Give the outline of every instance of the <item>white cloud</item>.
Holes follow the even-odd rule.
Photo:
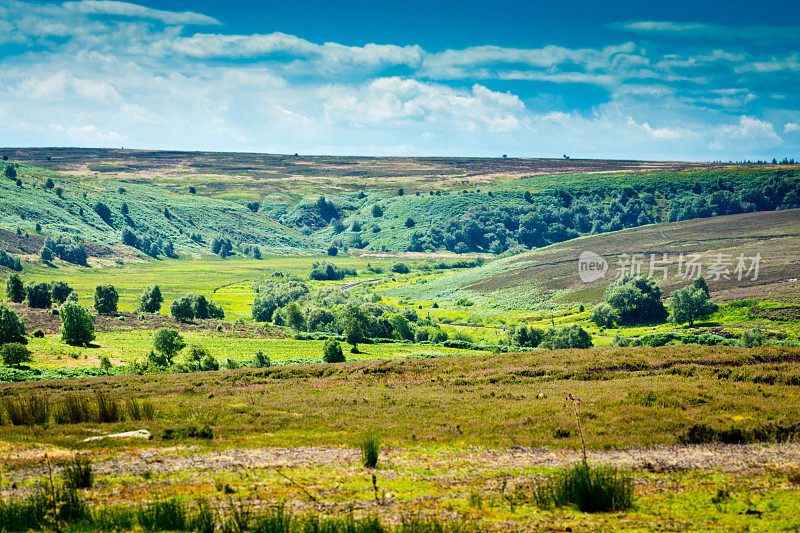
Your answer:
[[[162,11],[122,2],[25,3],[18,0],[0,0],[0,41],[16,44],[0,50],[3,82],[0,86],[0,110],[4,111],[0,144],[110,146],[317,153],[497,155],[504,153],[520,155],[694,159],[738,159],[747,151],[785,145],[771,124],[783,124],[782,134],[797,132],[797,112],[778,107],[795,101],[797,89],[785,84],[779,86],[786,104],[764,91],[765,81],[791,70],[799,58],[791,53],[775,59],[718,47],[695,47],[692,53],[668,54],[630,42],[595,48],[552,46],[530,49],[482,46],[431,53],[416,45],[319,43],[282,33],[246,35],[188,31],[185,25],[218,23],[202,14]],[[579,110],[568,104],[570,91],[564,89],[573,84],[594,85]],[[655,24],[648,31],[692,32],[699,28]],[[538,88],[525,93],[528,100],[503,88],[525,86]],[[770,99],[769,122],[757,109]]]
[[[190,25],[215,25],[220,24],[218,20],[208,16],[192,12],[175,12],[153,9],[130,3],[107,0],[84,0],[77,2],[66,2],[62,5],[65,11],[84,14],[105,15],[111,15],[135,18],[142,18],[158,20],[167,24]]]
[[[775,131],[771,123],[747,116],[741,116],[737,124],[733,124],[723,125],[717,128],[714,136],[709,144],[709,149],[720,150],[729,149],[733,146],[737,146],[740,142],[745,142],[753,146],[776,146],[782,142],[782,140]]]

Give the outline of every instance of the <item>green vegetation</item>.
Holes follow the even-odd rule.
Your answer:
[[[87,309],[75,302],[68,302],[61,308],[60,313],[62,321],[61,331],[62,339],[65,343],[75,346],[86,346],[95,339],[94,318]]]

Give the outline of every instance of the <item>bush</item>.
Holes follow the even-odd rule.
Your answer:
[[[5,366],[14,366],[19,367],[22,363],[31,361],[31,353],[29,349],[22,344],[13,342],[0,345],[0,355]]]
[[[61,281],[54,281],[51,286],[51,296],[53,301],[59,304],[63,304],[74,290],[65,282]]]
[[[167,359],[168,363],[171,363],[172,358],[180,351],[185,348],[186,344],[183,338],[177,330],[166,328],[160,328],[155,334],[153,338],[153,345],[154,349],[163,354]]]
[[[62,321],[61,331],[62,339],[65,343],[75,346],[85,346],[95,339],[94,326],[94,318],[87,309],[75,302],[69,301],[62,306],[60,313]]]
[[[37,338],[43,338],[45,337],[45,333],[44,332],[42,329],[37,329],[32,332],[32,337]]]
[[[328,247],[327,251],[327,255],[332,256],[337,256],[338,252],[338,248],[336,246],[332,245]]]
[[[739,344],[745,348],[750,348],[762,346],[764,344],[765,336],[760,328],[757,327],[752,330],[748,331],[744,331],[741,336]]]
[[[327,363],[336,363],[345,362],[345,358],[340,343],[334,339],[328,338],[323,345],[323,360]]]
[[[601,303],[593,308],[590,313],[589,319],[599,327],[608,328],[615,328],[620,319],[619,314],[616,309],[607,303]]]
[[[663,322],[667,314],[666,310],[661,302],[661,290],[651,278],[641,276],[627,276],[609,286],[606,292],[606,300],[619,314],[621,324],[633,324],[655,322]]]
[[[410,272],[410,269],[403,263],[394,263],[391,268],[390,271],[396,273],[401,274],[406,274]]]
[[[139,307],[141,311],[149,313],[157,313],[160,311],[163,301],[163,297],[159,288],[158,285],[152,285],[143,291],[139,298],[140,303]]]
[[[74,460],[65,466],[62,472],[66,486],[75,489],[86,489],[92,487],[94,480],[94,475],[91,461],[87,458],[80,458],[76,457]]]
[[[542,339],[539,346],[546,349],[591,348],[593,345],[590,334],[577,324],[563,327],[558,329],[550,328],[544,332]]]
[[[270,367],[271,363],[270,359],[263,351],[259,349],[255,354],[253,359],[252,366],[255,368],[263,368]]]
[[[22,303],[27,295],[22,280],[18,274],[11,274],[6,282],[6,296],[11,302],[18,303]]]
[[[373,205],[371,210],[372,214],[373,217],[378,218],[383,216],[383,211],[379,204],[378,205],[377,203]]]
[[[51,289],[49,283],[39,282],[32,282],[27,285],[26,290],[26,298],[28,306],[35,308],[47,308],[51,307]]]
[[[295,302],[291,302],[283,309],[282,313],[288,326],[291,327],[297,331],[302,331],[306,329],[305,318],[299,305]]]
[[[101,202],[96,202],[92,208],[95,212],[106,224],[111,225],[113,221],[110,208],[105,204]]]
[[[362,461],[363,465],[369,468],[375,468],[378,462],[380,449],[380,443],[378,437],[373,433],[368,433],[363,435],[360,444]]]
[[[19,317],[14,311],[3,304],[0,304],[0,344],[11,343],[25,343],[25,328],[24,324]]]
[[[547,482],[538,486],[534,490],[534,499],[539,507],[546,509],[553,507],[573,506],[582,512],[587,513],[625,510],[631,508],[633,504],[633,482],[630,477],[613,468],[605,467],[591,467],[584,463],[579,463]]]
[[[185,296],[173,301],[170,305],[170,313],[178,322],[186,322],[194,318],[194,307],[192,299],[189,297]]]
[[[117,292],[113,286],[109,284],[96,286],[94,297],[94,308],[99,314],[106,315],[113,315],[117,313],[117,308],[119,297]]]
[[[21,263],[19,258],[13,256],[4,251],[0,251],[0,266],[5,267],[9,269],[17,272],[22,271]]]

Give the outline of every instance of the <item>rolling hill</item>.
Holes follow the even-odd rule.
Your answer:
[[[703,275],[708,275],[708,268],[717,261],[717,254],[723,254],[721,265],[728,262],[729,279],[708,279],[713,299],[720,301],[751,298],[773,302],[800,303],[800,208],[778,211],[741,214],[646,226],[575,239],[495,261],[485,266],[441,278],[410,288],[395,289],[397,295],[432,300],[468,297],[484,305],[522,309],[564,307],[599,302],[615,275],[620,261],[629,264],[627,255],[642,254],[642,272],[648,273],[651,254],[655,256],[654,266],[668,267],[666,280],[661,271],[656,270],[656,278],[665,293],[686,284],[688,278],[678,277],[678,259],[682,253],[686,259],[692,254],[699,254]],[[606,276],[589,283],[581,281],[578,270],[579,257],[583,251],[591,251],[603,257],[610,266]],[[757,280],[751,274],[740,281],[735,271],[740,253],[744,255],[746,268],[750,268],[752,256],[761,255]],[[671,264],[660,264],[664,253]]]

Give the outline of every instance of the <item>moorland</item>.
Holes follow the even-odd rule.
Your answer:
[[[726,164],[497,158],[381,158],[40,148],[5,149],[0,188],[0,268],[3,284],[0,384],[0,529],[299,531],[599,530],[618,529],[783,530],[797,528],[800,475],[798,388],[800,384],[800,168],[793,164]],[[580,278],[580,254],[588,250],[606,261],[606,274],[587,281]],[[604,509],[591,509],[574,498],[583,491],[611,496]],[[139,431],[126,439],[106,436]]]

